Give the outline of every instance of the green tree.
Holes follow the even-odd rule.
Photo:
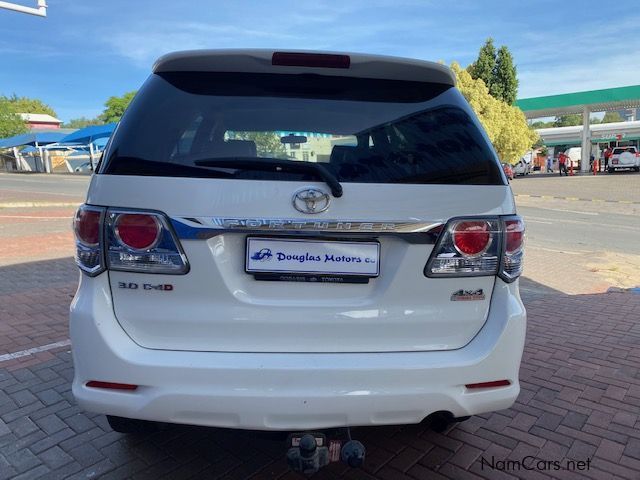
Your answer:
[[[566,115],[556,116],[554,123],[553,121],[553,126],[556,127],[573,126],[582,125],[582,116],[579,114],[570,114]]]
[[[10,109],[15,113],[28,113],[47,114],[57,118],[56,112],[48,105],[39,99],[24,97],[19,97],[14,94],[8,97],[4,96],[0,97],[8,102]]]
[[[473,78],[482,80],[488,88],[491,95],[499,100],[504,101],[509,104],[514,104],[517,97],[518,84],[516,68],[514,64],[513,57],[508,48],[503,45],[496,51],[492,38],[488,38],[480,49],[478,59],[466,68]]]
[[[95,118],[91,119],[84,117],[80,117],[72,119],[62,125],[63,128],[74,128],[78,129],[83,128],[89,126],[98,125],[102,125],[103,123],[99,118]]]
[[[480,49],[477,60],[468,67],[468,71],[474,79],[479,79],[483,80],[486,86],[490,89],[494,79],[496,66],[496,50],[491,37],[486,40],[484,45]]]
[[[620,114],[616,111],[607,111],[601,121],[601,123],[607,123],[620,122],[624,121],[624,120]]]
[[[5,138],[24,133],[28,130],[25,122],[14,112],[13,107],[10,102],[6,97],[0,97],[0,138]]]
[[[524,113],[518,108],[497,99],[492,96],[484,82],[480,79],[474,79],[468,71],[461,69],[457,63],[453,63],[451,67],[456,76],[457,86],[468,101],[485,129],[501,161],[515,164],[521,157],[538,139],[538,135],[527,123]]]
[[[136,94],[136,91],[130,91],[121,96],[111,96],[105,103],[105,109],[102,114],[97,118],[104,123],[112,123],[117,122],[120,120],[126,109]]]
[[[503,45],[498,51],[493,79],[489,87],[490,94],[498,99],[503,101],[510,105],[514,104],[517,97],[518,83],[516,68],[513,62],[513,58],[507,47]]]
[[[541,121],[537,121],[530,124],[530,127],[534,129],[545,128],[549,128],[554,126],[552,121],[546,122]]]

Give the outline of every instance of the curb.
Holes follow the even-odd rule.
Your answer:
[[[609,200],[593,198],[564,197],[562,196],[536,195],[526,194],[514,194],[515,197],[530,198],[539,198],[548,200],[553,199],[572,201],[582,201],[589,202],[606,203],[627,204],[640,205],[640,202],[635,202],[627,200]]]
[[[25,208],[48,207],[78,207],[83,201],[79,201],[77,202],[8,202],[0,203],[0,208]]]

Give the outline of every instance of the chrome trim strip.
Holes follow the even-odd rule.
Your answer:
[[[275,233],[360,234],[388,234],[392,235],[403,234],[426,234],[431,230],[444,224],[440,221],[382,221],[360,220],[315,220],[271,218],[191,217],[172,217],[171,220],[178,237],[182,239],[207,239],[226,232],[259,233],[271,232]]]

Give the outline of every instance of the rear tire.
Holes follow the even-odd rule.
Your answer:
[[[118,433],[133,434],[143,434],[156,432],[160,429],[160,425],[156,422],[107,415],[107,420],[111,428]]]
[[[609,174],[614,173],[614,169],[610,167],[609,167],[607,171]]]
[[[634,167],[634,171],[636,172],[640,172],[640,167]]]

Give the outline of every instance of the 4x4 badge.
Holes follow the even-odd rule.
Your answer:
[[[313,214],[324,212],[328,209],[331,201],[331,196],[327,193],[319,189],[310,187],[299,190],[295,192],[292,199],[292,203],[295,209],[302,213]]]
[[[485,295],[482,288],[475,290],[459,290],[455,292],[451,295],[451,301],[464,301],[485,300]]]

